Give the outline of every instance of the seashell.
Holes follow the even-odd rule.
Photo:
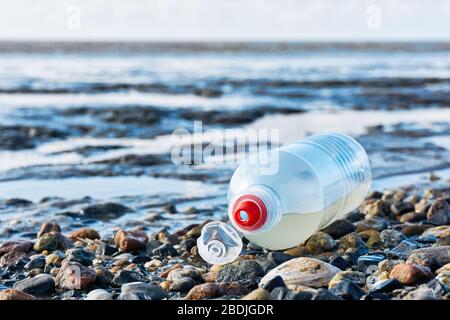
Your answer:
[[[298,285],[316,288],[325,287],[334,276],[336,274],[342,270],[325,262],[316,259],[304,257],[299,257],[286,262],[273,269],[262,278],[259,285],[262,286],[267,282],[276,276],[281,276],[286,284],[287,285]]]

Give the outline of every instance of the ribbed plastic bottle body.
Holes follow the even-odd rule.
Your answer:
[[[324,133],[307,138],[296,143],[255,155],[243,162],[235,172],[230,182],[228,194],[230,219],[233,225],[239,229],[233,216],[233,210],[236,200],[244,194],[252,193],[259,187],[269,188],[280,202],[280,210],[277,222],[255,231],[239,230],[251,241],[263,247],[275,250],[288,248],[300,244],[316,231],[322,228],[356,208],[364,198],[370,188],[371,176],[368,158],[363,148],[353,139],[344,135],[333,133]],[[269,166],[273,170],[266,170]]]

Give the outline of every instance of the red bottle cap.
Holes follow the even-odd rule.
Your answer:
[[[235,222],[240,228],[251,231],[257,230],[259,228],[265,223],[267,216],[267,211],[266,206],[262,200],[258,197],[254,195],[243,195],[236,200],[233,207],[233,215]]]

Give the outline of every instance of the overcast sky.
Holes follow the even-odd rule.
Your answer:
[[[0,39],[43,40],[295,40],[450,40],[450,0],[381,0],[377,1],[353,0],[0,0]]]

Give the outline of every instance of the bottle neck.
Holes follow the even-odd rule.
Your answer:
[[[282,210],[281,200],[274,190],[264,185],[252,185],[236,196],[230,203],[228,214],[232,225],[239,231],[244,234],[249,234],[267,231],[274,227],[281,220]]]

